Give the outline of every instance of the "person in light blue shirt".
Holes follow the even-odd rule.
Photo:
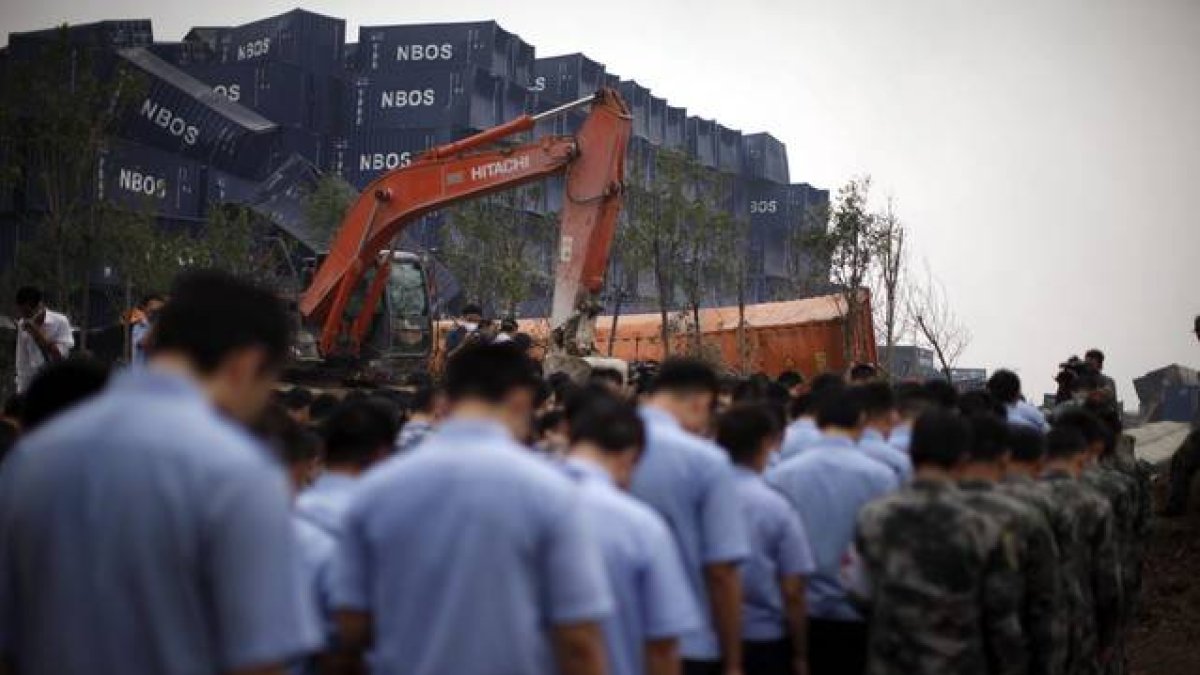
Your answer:
[[[866,649],[865,623],[848,598],[839,578],[840,567],[853,540],[858,513],[865,504],[898,488],[899,482],[894,472],[859,451],[857,442],[862,432],[863,416],[861,403],[855,389],[845,389],[825,399],[818,411],[818,423],[826,439],[805,454],[781,464],[767,473],[766,481],[781,492],[804,522],[817,565],[807,587],[809,626],[809,655],[813,675],[828,673],[861,673],[866,664],[861,659]]]
[[[150,294],[145,297],[138,306],[141,316],[130,326],[130,365],[140,367],[146,364],[150,345],[149,338],[152,328],[165,304],[165,298],[158,294]]]
[[[766,484],[761,477],[769,455],[779,443],[782,428],[770,411],[760,406],[736,406],[725,412],[718,421],[717,441],[730,455],[735,465],[738,489],[751,543],[751,553],[741,570],[743,586],[743,667],[747,675],[788,674],[807,671],[807,622],[805,602],[806,579],[816,568],[804,527],[796,513],[782,496]]]
[[[324,470],[311,485],[298,496],[295,509],[298,515],[336,537],[341,534],[341,522],[348,507],[360,475],[391,453],[398,426],[394,415],[378,400],[360,399],[342,403],[324,424]]]
[[[452,413],[436,434],[410,452],[391,457],[362,478],[344,518],[339,551],[331,572],[331,600],[338,628],[339,658],[353,669],[369,651],[372,672],[429,675],[456,673],[584,674],[603,671],[605,648],[600,624],[613,612],[613,601],[599,554],[588,526],[576,484],[514,440],[527,436],[538,382],[531,361],[514,346],[474,344],[458,350],[446,366],[445,385]]]
[[[989,379],[987,385],[987,390],[994,398],[1006,407],[1008,423],[1028,426],[1044,433],[1050,429],[1050,425],[1043,413],[1023,399],[1021,381],[1018,375],[1011,371],[1002,369],[995,372]]]
[[[290,345],[287,313],[272,293],[218,272],[192,272],[181,277],[159,322],[148,366],[122,374],[103,394],[62,415],[24,440],[0,471],[0,650],[15,672],[44,675],[246,673],[280,674],[286,662],[318,648],[321,635],[313,608],[300,593],[286,476],[264,447],[234,420],[251,420],[264,408]]]
[[[641,413],[647,429],[647,448],[633,476],[632,493],[655,509],[669,524],[685,566],[692,591],[701,609],[702,626],[684,635],[681,644],[686,671],[738,670],[741,662],[741,620],[739,563],[749,554],[749,543],[737,493],[734,473],[727,456],[719,447],[695,434],[707,432],[719,386],[718,377],[706,363],[690,359],[671,359],[664,363],[652,384]]]
[[[649,507],[621,491],[627,488],[644,444],[644,430],[635,408],[614,398],[596,392],[582,409],[573,410],[570,419],[570,448],[562,468],[579,482],[586,518],[598,544],[617,607],[604,625],[609,671],[614,675],[675,675],[679,667],[678,637],[700,625],[699,612],[671,534],[661,517]]]
[[[909,456],[889,443],[889,437],[900,421],[891,385],[882,381],[874,381],[856,386],[856,392],[862,402],[864,417],[864,427],[858,445],[861,452],[892,470],[902,485],[910,481],[913,473],[913,467]]]
[[[779,454],[779,461],[782,462],[800,455],[821,442],[823,436],[817,424],[817,411],[825,398],[843,389],[845,385],[841,378],[831,373],[826,373],[815,377],[808,393],[799,395],[794,402],[790,414],[794,419],[787,428]]]
[[[887,439],[888,443],[911,459],[910,451],[913,425],[920,416],[935,405],[933,398],[919,382],[904,382],[897,385],[895,390],[899,420],[892,430]]]

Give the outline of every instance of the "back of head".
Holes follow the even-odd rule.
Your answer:
[[[201,375],[214,373],[224,360],[238,350],[249,348],[260,348],[266,357],[264,366],[273,369],[281,367],[287,356],[290,344],[290,323],[284,306],[274,294],[252,283],[223,272],[213,271],[195,271],[181,274],[171,293],[171,302],[164,306],[158,321],[152,355],[169,352],[182,354]]]
[[[284,408],[291,411],[298,411],[309,407],[313,403],[314,397],[311,391],[303,387],[294,387],[283,394],[280,401]]]
[[[305,428],[291,417],[282,405],[272,404],[267,407],[251,427],[252,431],[264,441],[275,456],[283,463],[290,465],[313,461],[319,455],[322,443],[320,438],[310,430]]]
[[[23,286],[17,290],[15,301],[18,306],[23,307],[30,307],[35,306],[43,302],[43,295],[40,289],[32,286]]]
[[[984,413],[972,415],[968,417],[972,433],[972,441],[969,453],[969,459],[974,462],[987,463],[993,463],[999,461],[1009,450],[1009,425],[1001,419],[993,415]]]
[[[934,378],[926,381],[924,386],[927,393],[938,407],[948,411],[954,410],[957,406],[959,394],[957,390],[950,382],[943,378]]]
[[[419,387],[413,394],[409,402],[409,407],[412,412],[424,414],[432,414],[434,410],[437,393],[437,389],[431,385]]]
[[[1007,418],[1006,408],[987,391],[977,390],[966,392],[960,396],[958,406],[961,413],[968,417],[979,415],[986,415],[995,417],[1002,420]]]
[[[1022,385],[1019,376],[1012,371],[1003,369],[995,372],[989,379],[987,383],[987,390],[994,397],[1003,404],[1010,405],[1016,403],[1020,398]]]
[[[798,372],[794,370],[785,370],[777,377],[776,382],[789,390],[795,387],[803,384],[804,380],[803,376]]]
[[[914,421],[922,414],[935,406],[934,401],[922,385],[912,382],[898,384],[895,390],[898,411],[905,420]]]
[[[782,431],[777,419],[764,405],[750,403],[736,405],[730,408],[718,418],[716,440],[729,454],[734,463],[742,465],[749,465],[757,459],[766,440],[779,435]]]
[[[932,410],[921,416],[914,425],[910,450],[913,462],[916,467],[933,466],[945,469],[952,469],[967,457],[971,449],[973,441],[971,426],[962,416],[954,412],[943,410]]]
[[[532,392],[537,390],[539,382],[532,361],[519,349],[508,343],[470,345],[457,352],[448,362],[445,373],[445,391],[450,400],[457,403],[470,398],[492,404],[499,404],[515,390],[526,389]]]
[[[650,386],[650,394],[664,394],[685,395],[701,393],[711,394],[715,397],[719,393],[720,381],[714,369],[707,363],[698,359],[682,357],[676,357],[665,360]]]
[[[631,450],[641,451],[645,444],[645,432],[643,423],[633,405],[606,393],[595,392],[585,402],[577,403],[575,408],[569,414],[569,436],[571,444],[590,443],[607,453],[619,453]]]
[[[310,419],[315,423],[320,423],[327,419],[339,405],[340,401],[336,395],[329,393],[322,393],[315,397],[310,407]]]
[[[894,392],[890,384],[886,382],[875,380],[856,386],[858,397],[862,404],[863,412],[868,419],[876,419],[889,416],[896,410],[896,404]]]
[[[844,381],[834,374],[824,373],[813,379],[802,414],[815,417],[820,409],[824,401],[835,396],[846,388]]]
[[[37,373],[24,396],[21,417],[22,425],[26,431],[30,431],[70,408],[97,394],[106,386],[110,372],[107,365],[88,358],[75,357],[50,364]]]
[[[1100,419],[1091,413],[1081,408],[1075,408],[1063,412],[1057,415],[1054,423],[1056,427],[1069,428],[1077,430],[1089,446],[1095,443],[1103,443],[1106,449],[1111,445],[1108,431]]]
[[[398,431],[395,417],[381,401],[370,399],[343,402],[323,425],[327,464],[333,465],[351,465],[359,468],[368,466],[393,446]]]
[[[1069,459],[1084,451],[1087,445],[1085,438],[1079,430],[1073,427],[1065,426],[1056,426],[1047,433],[1045,442],[1047,458],[1052,460],[1061,459]]]
[[[1012,460],[1019,462],[1032,463],[1042,460],[1046,454],[1046,438],[1044,433],[1034,427],[1026,425],[1010,425],[1008,432],[1008,444]]]
[[[817,402],[817,414],[816,418],[817,426],[821,429],[838,429],[850,431],[858,429],[863,421],[863,407],[860,393],[857,387],[824,392]]]

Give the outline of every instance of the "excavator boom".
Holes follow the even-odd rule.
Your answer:
[[[370,184],[348,210],[324,260],[298,305],[304,320],[320,326],[319,346],[322,355],[357,354],[383,290],[383,283],[372,283],[356,316],[346,316],[348,303],[370,269],[385,274],[389,259],[379,253],[389,249],[406,226],[430,212],[458,203],[565,173],[566,192],[562,211],[552,316],[552,327],[560,327],[580,304],[600,290],[619,213],[624,186],[624,160],[632,122],[627,106],[616,91],[604,88],[593,97],[535,116],[527,115],[471,137],[431,149],[407,166],[391,171]],[[550,136],[511,148],[479,150],[503,138],[533,129],[538,120],[590,102],[592,111],[575,136]]]

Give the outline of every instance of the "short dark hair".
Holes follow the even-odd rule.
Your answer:
[[[462,312],[463,317],[471,314],[482,315],[482,311],[481,307],[477,304],[472,303],[468,303],[463,307]]]
[[[842,378],[832,373],[824,373],[815,377],[810,386],[807,400],[802,413],[796,414],[796,418],[803,414],[815,416],[823,401],[845,389],[846,385]]]
[[[1074,408],[1064,411],[1056,416],[1054,423],[1056,427],[1073,428],[1079,432],[1089,446],[1094,443],[1102,442],[1107,450],[1110,445],[1107,431],[1100,419],[1090,412],[1081,408]]]
[[[645,429],[635,407],[610,395],[599,395],[592,398],[587,404],[572,412],[569,422],[569,437],[571,443],[589,442],[610,453],[620,453],[632,448],[640,452],[645,444]]]
[[[972,446],[973,441],[971,425],[960,415],[946,410],[931,410],[920,417],[914,425],[910,450],[912,460],[915,466],[932,465],[947,469],[953,468],[967,456]]]
[[[1105,354],[1101,350],[1093,348],[1087,351],[1085,355],[1085,359],[1092,359],[1097,360],[1102,364],[1105,360]]]
[[[720,380],[714,369],[707,363],[698,359],[686,357],[675,357],[665,360],[650,386],[650,393],[666,393],[681,394],[708,393],[717,396],[720,388]]]
[[[1087,445],[1086,439],[1078,429],[1070,426],[1056,426],[1049,431],[1046,436],[1046,455],[1052,459],[1064,459],[1072,457],[1084,451]]]
[[[177,280],[171,293],[172,301],[165,306],[156,326],[152,353],[177,351],[185,355],[201,374],[210,374],[218,368],[223,360],[236,350],[253,347],[263,348],[266,356],[266,366],[271,369],[281,367],[286,359],[291,341],[291,326],[284,305],[273,293],[250,282],[227,273],[213,270],[184,272]]]
[[[807,414],[810,410],[812,397],[811,393],[802,393],[791,400],[787,409],[788,419],[796,419]]]
[[[905,419],[914,420],[935,405],[934,400],[920,383],[912,382],[898,384],[895,390],[898,410]]]
[[[1046,453],[1046,438],[1043,432],[1031,426],[1022,424],[1014,424],[1009,426],[1008,435],[1008,443],[1012,459],[1021,462],[1035,462],[1044,458]]]
[[[870,381],[856,386],[857,395],[862,404],[863,412],[868,418],[872,418],[888,414],[896,409],[896,404],[894,392],[890,384],[882,381]]]
[[[589,381],[609,381],[621,387],[625,384],[623,374],[614,368],[600,367],[592,369],[589,377]]]
[[[376,459],[381,449],[393,447],[399,428],[396,419],[381,401],[370,398],[343,402],[323,425],[326,459],[329,464],[352,464],[358,466],[366,466]]]
[[[939,377],[927,380],[924,385],[926,391],[929,395],[936,405],[946,410],[952,410],[956,408],[959,396],[957,389],[953,385],[953,384],[944,378]]]
[[[412,411],[428,414],[433,412],[434,405],[438,391],[433,385],[419,387],[414,393],[408,405]]]
[[[532,361],[519,349],[507,343],[497,344],[476,344],[465,347],[448,360],[445,375],[445,390],[450,399],[454,401],[475,398],[491,403],[500,403],[514,390],[526,389],[532,392],[537,392],[539,380]]]
[[[972,433],[972,442],[968,453],[971,460],[977,462],[995,462],[1001,459],[1009,449],[1009,425],[1001,419],[991,414],[982,413],[969,416]]]
[[[1002,420],[1008,419],[1005,406],[988,392],[983,390],[973,390],[964,393],[960,397],[958,406],[961,413],[969,417],[976,415],[987,415]]]
[[[99,393],[107,384],[110,373],[109,367],[101,362],[85,357],[74,357],[49,364],[37,373],[24,395],[24,405],[21,415],[22,425],[26,431],[32,430],[67,410]]]
[[[280,402],[286,410],[295,411],[301,410],[310,407],[314,400],[314,396],[311,391],[303,387],[296,386],[284,393],[280,398]]]
[[[23,286],[18,289],[15,297],[16,305],[21,306],[37,305],[42,302],[44,298],[41,290],[32,286]]]
[[[735,464],[748,465],[757,458],[764,440],[780,433],[781,429],[775,416],[765,406],[756,404],[740,404],[732,407],[720,416],[717,422],[717,443],[727,451]]]
[[[315,397],[309,408],[310,416],[313,422],[319,422],[328,418],[338,406],[340,402],[339,398],[335,395],[330,393],[321,393]]]
[[[535,423],[535,430],[538,437],[544,436],[548,432],[562,424],[568,418],[562,408],[554,408],[543,413],[536,418]]]
[[[1020,378],[1015,372],[1005,369],[1001,369],[994,372],[987,382],[987,389],[996,399],[1005,404],[1015,404],[1020,398],[1022,385]]]
[[[789,389],[804,383],[804,378],[802,374],[794,370],[785,370],[778,376],[776,381],[781,385]]]
[[[849,378],[853,383],[866,382],[875,379],[878,374],[877,368],[871,364],[860,363],[853,366],[849,372]]]
[[[819,428],[823,429],[831,427],[845,429],[857,428],[862,421],[863,409],[861,398],[856,388],[845,388],[835,391],[829,391],[822,395],[818,403],[816,420]]]
[[[251,427],[252,431],[262,439],[273,453],[284,463],[290,465],[311,461],[319,456],[322,446],[321,438],[310,430],[303,427],[289,416],[283,406],[273,403],[267,407]]]

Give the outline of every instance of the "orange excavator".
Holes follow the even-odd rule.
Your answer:
[[[551,319],[557,351],[572,357],[586,356],[593,350],[590,326],[598,309],[597,296],[603,282],[623,196],[625,155],[633,121],[628,108],[616,90],[605,88],[591,96],[536,115],[526,115],[483,132],[424,152],[408,165],[388,172],[369,185],[347,211],[327,254],[298,303],[304,327],[316,331],[309,340],[322,361],[350,363],[363,358],[364,343],[378,318],[381,298],[385,303],[396,276],[393,265],[413,257],[393,250],[393,244],[406,226],[428,213],[464,201],[563,174],[565,181]],[[539,121],[588,105],[592,110],[574,136],[550,136],[512,147],[495,147],[497,141],[532,130]]]

